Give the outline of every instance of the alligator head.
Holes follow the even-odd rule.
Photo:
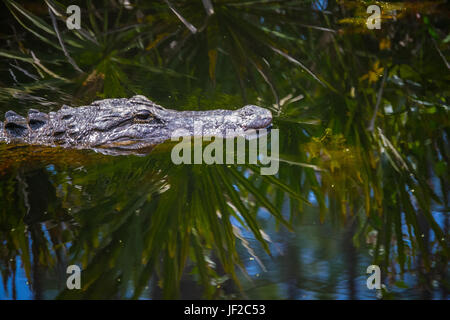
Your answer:
[[[3,131],[7,142],[13,142],[18,141],[32,144],[51,145],[84,149],[93,149],[105,154],[115,154],[146,153],[150,148],[175,136],[212,136],[229,137],[231,131],[239,134],[251,129],[259,129],[268,127],[273,119],[270,110],[251,105],[247,105],[237,110],[182,111],[167,109],[154,103],[143,96],[135,96],[131,98],[107,99],[96,101],[89,105],[75,108],[64,106],[57,112],[51,112],[47,115],[36,110],[30,110],[27,119],[11,111],[8,111]]]

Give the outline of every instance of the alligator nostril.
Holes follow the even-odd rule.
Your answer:
[[[272,114],[270,110],[260,107],[253,105],[247,105],[239,110],[239,115],[245,119],[247,129],[254,129],[265,128],[269,126],[272,122]]]

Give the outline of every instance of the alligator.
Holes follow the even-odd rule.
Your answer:
[[[121,98],[98,100],[86,106],[74,107],[63,105],[61,109],[55,112],[44,113],[34,109],[29,110],[26,118],[13,111],[6,112],[4,122],[0,122],[0,142],[15,144],[54,146],[79,149],[91,149],[104,154],[114,155],[133,154],[145,154],[155,146],[174,137],[193,136],[230,137],[229,132],[236,132],[235,136],[249,130],[267,128],[272,123],[272,115],[269,110],[253,105],[248,105],[236,110],[180,111],[165,108],[153,102],[144,96],[139,95],[129,98]],[[195,124],[201,124],[203,130],[199,132]]]

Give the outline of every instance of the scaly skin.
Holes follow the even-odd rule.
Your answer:
[[[117,155],[135,153],[144,153],[152,147],[169,139],[174,136],[230,136],[228,130],[234,130],[238,134],[250,129],[268,128],[272,120],[272,116],[269,110],[255,106],[249,105],[237,110],[185,111],[177,111],[164,108],[154,103],[143,96],[135,96],[131,98],[108,99],[96,101],[89,105],[75,108],[64,106],[58,111],[46,114],[30,108],[26,118],[12,111],[8,111],[5,115],[5,121],[0,123],[0,142],[52,146],[60,146],[68,148],[91,149],[107,154]],[[198,126],[201,122],[203,131],[198,132]]]

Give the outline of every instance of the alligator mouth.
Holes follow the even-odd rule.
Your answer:
[[[258,121],[258,124],[250,126],[244,130],[252,130],[267,129],[271,129],[273,125],[272,122],[272,118],[266,117],[268,118],[264,118]]]
[[[103,149],[132,150],[148,149],[162,142],[156,142],[149,139],[132,137],[128,136],[119,136],[121,137],[114,138],[109,141],[105,143],[100,144],[94,147]],[[236,136],[240,134],[249,135],[253,136],[255,133],[257,137],[262,133],[253,131],[266,130],[268,134],[273,126],[272,119],[266,119],[259,122],[259,125],[250,126],[237,133],[233,134],[229,136],[216,133],[212,136],[220,136],[224,138],[231,138]],[[187,130],[186,134],[182,136],[191,137],[195,137],[195,134],[189,130]],[[169,141],[171,137],[167,137],[164,141]],[[203,136],[211,136],[206,134]],[[264,135],[266,132],[263,132]]]
[[[150,143],[144,139],[137,139],[126,137],[115,138],[113,141],[95,146],[93,150],[102,154],[107,155],[119,156],[120,155],[133,155],[144,156],[149,154],[154,148],[158,144]]]
[[[95,148],[99,148],[104,149],[113,148],[134,149],[140,149],[138,148],[134,148],[132,147],[140,143],[144,143],[147,141],[144,139],[137,139],[132,137],[126,136],[122,136],[120,137],[114,138],[107,142],[96,145]]]
[[[107,146],[104,146],[106,145],[94,147],[93,150],[99,153],[106,155],[120,156],[125,155],[130,155],[145,156],[151,153],[152,151],[156,146],[157,145],[151,145],[141,146],[138,148],[127,148],[127,145],[122,145],[118,144],[116,145],[112,144]]]
[[[118,147],[131,146],[135,145],[140,142],[128,139],[118,139],[114,141],[113,141],[106,146],[111,147]],[[142,141],[143,140],[139,141],[142,142]]]

